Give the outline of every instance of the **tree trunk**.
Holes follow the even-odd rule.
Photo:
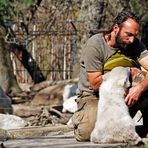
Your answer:
[[[121,8],[121,10],[130,10],[130,5],[129,4],[130,0],[120,0]]]
[[[9,48],[10,46],[5,42],[6,30],[1,20],[0,23],[0,74],[1,72],[0,77],[0,85],[6,94],[7,93],[16,92],[20,92],[21,90],[17,83],[16,78],[13,72],[13,69],[12,64],[10,58],[10,52]]]
[[[106,0],[83,0],[82,3],[81,8],[80,15],[79,19],[82,21],[84,21],[85,25],[87,30],[90,35],[95,34],[95,32],[97,32],[102,26],[104,22],[105,18],[105,9],[107,5],[107,4]]]
[[[16,56],[20,62],[21,62],[26,69],[30,75],[32,79],[35,84],[38,83],[39,83],[46,80],[46,79],[42,73],[39,67],[36,62],[33,58],[31,54],[27,51],[23,45],[12,44],[12,51]],[[20,55],[22,56],[19,56]]]

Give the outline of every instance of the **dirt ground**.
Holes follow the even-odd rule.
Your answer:
[[[80,142],[76,141],[74,137],[73,130],[66,125],[58,126],[57,126],[34,128],[28,128],[20,130],[9,130],[9,131],[11,134],[15,132],[15,136],[13,139],[9,139],[1,142],[1,148],[38,148],[62,148],[132,148],[130,147],[137,148],[147,148],[148,146],[148,138],[142,139],[145,141],[146,145],[137,146],[133,146],[122,143],[110,144],[96,144],[89,142]],[[37,133],[33,135],[35,136],[31,136],[30,132],[32,132]],[[42,134],[42,136],[39,135]]]
[[[123,148],[127,147],[129,148],[133,147],[137,148],[141,147],[146,148],[148,147],[148,138],[143,139],[146,144],[141,146],[136,146],[126,145],[125,143],[107,144],[96,144],[89,142],[79,142],[75,140],[74,136],[73,129],[66,124],[72,115],[73,114],[68,112],[64,113],[62,111],[62,102],[63,104],[62,94],[65,84],[61,84],[50,86],[45,83],[41,85],[33,86],[29,91],[27,90],[20,94],[13,94],[12,97],[14,115],[18,116],[27,121],[28,125],[22,128],[18,129],[13,129],[7,130],[7,133],[5,133],[5,137],[0,139],[0,148],[38,148],[42,147],[53,148],[109,148],[114,148],[112,147]]]

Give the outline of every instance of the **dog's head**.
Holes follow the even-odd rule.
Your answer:
[[[120,67],[116,67],[114,68],[109,72],[104,75],[103,76],[103,81],[110,81],[110,84],[114,84],[112,85],[116,84],[116,86],[121,86],[125,88],[128,88],[130,85],[129,77],[130,75],[130,68],[128,67],[124,67],[118,66]]]

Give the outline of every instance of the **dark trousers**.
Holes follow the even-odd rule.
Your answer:
[[[141,96],[136,104],[129,108],[129,110],[131,117],[134,117],[138,110],[140,110],[142,114],[143,120],[143,126],[139,126],[139,129],[137,126],[137,130],[138,134],[142,137],[145,137],[148,132],[148,90],[146,90]]]

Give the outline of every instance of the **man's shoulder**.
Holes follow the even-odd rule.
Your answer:
[[[102,39],[104,37],[103,33],[98,33],[94,35],[92,35],[89,39],[89,40],[96,39]]]
[[[88,39],[87,44],[97,44],[97,46],[99,42],[100,43],[104,42],[104,37],[102,33],[97,33],[99,34],[96,34],[92,36]]]

